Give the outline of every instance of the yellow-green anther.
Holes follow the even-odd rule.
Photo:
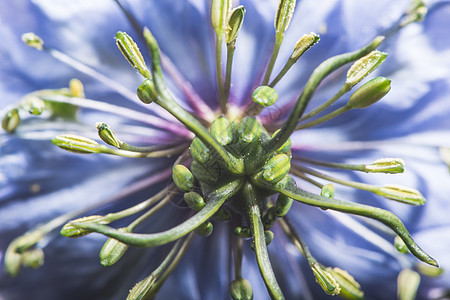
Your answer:
[[[193,159],[198,162],[202,163],[206,163],[210,158],[210,151],[206,145],[198,138],[194,138],[190,146],[190,152]]]
[[[284,144],[275,152],[280,153],[288,153],[290,151],[291,147],[291,140],[289,137]],[[273,133],[272,138],[281,130],[279,129]]]
[[[374,173],[387,173],[392,174],[399,173],[403,173],[405,169],[405,161],[399,158],[384,158],[382,159],[377,160],[373,163],[368,165],[364,165],[364,170],[365,172]]]
[[[410,252],[403,240],[398,236],[396,236],[394,240],[394,245],[397,251],[403,254]]]
[[[192,191],[184,194],[184,199],[187,205],[192,209],[197,212],[201,210],[206,205],[204,200],[202,196],[195,192]]]
[[[339,285],[336,280],[329,271],[328,271],[320,265],[318,263],[314,263],[310,266],[313,272],[316,281],[328,295],[337,295],[340,293],[340,289]]]
[[[404,269],[399,273],[397,280],[397,288],[398,286],[397,295],[397,300],[414,300],[420,283],[420,274],[410,269]]]
[[[363,85],[359,88],[351,95],[347,105],[352,108],[365,108],[373,104],[378,101],[382,98],[388,93],[390,89],[390,85],[391,81],[384,77],[376,77]]]
[[[419,22],[423,21],[428,12],[428,8],[426,6],[425,2],[421,0],[413,0],[410,5],[408,9],[406,10],[403,18],[400,23],[400,27],[403,27],[411,23],[415,22]]]
[[[133,40],[128,34],[124,32],[118,31],[116,34],[116,43],[119,49],[125,57],[132,67],[139,71],[142,76],[146,78],[151,78],[151,74],[147,67],[140,51],[137,45]]]
[[[143,300],[152,286],[156,280],[154,276],[150,275],[145,278],[136,284],[130,291],[126,299],[127,300]]]
[[[143,103],[148,104],[152,103],[154,101],[158,98],[158,94],[157,93],[152,79],[145,79],[138,88],[137,91],[137,95],[138,97]]]
[[[72,96],[75,97],[84,98],[85,96],[84,91],[84,87],[81,81],[75,78],[74,78],[70,80],[69,84],[69,88]]]
[[[444,269],[442,268],[437,268],[433,266],[428,265],[420,262],[419,261],[416,265],[417,271],[421,273],[420,274],[430,277],[437,277],[443,274],[444,273]]]
[[[293,199],[280,193],[276,201],[275,211],[275,215],[278,217],[282,217],[285,216],[290,209],[292,205],[293,201]]]
[[[276,13],[274,24],[276,32],[279,33],[284,33],[288,27],[291,19],[293,15],[296,3],[296,0],[280,0],[278,6]]]
[[[348,272],[338,268],[327,268],[327,271],[330,272],[338,284],[339,284],[340,290],[339,296],[347,300],[360,300],[364,299],[364,293],[361,289],[360,285]]]
[[[233,141],[234,129],[234,123],[232,122],[228,119],[224,117],[221,117],[213,121],[210,128],[210,132],[213,137],[222,145],[227,145]]]
[[[211,7],[211,23],[213,28],[217,34],[222,33],[224,28],[223,24],[224,20],[224,0],[212,0]]]
[[[86,154],[96,153],[100,153],[100,145],[95,141],[91,139],[79,136],[68,134],[64,135],[61,135],[51,139],[51,142],[55,145],[65,150],[72,152]]]
[[[21,105],[23,109],[27,110],[30,114],[37,115],[41,115],[43,112],[45,108],[45,103],[43,100],[36,96],[31,95],[24,98]]]
[[[123,142],[118,139],[115,135],[111,128],[106,123],[102,122],[97,122],[96,125],[96,129],[97,127],[99,137],[106,143],[109,145],[113,146],[120,149],[120,148],[123,143]]]
[[[260,124],[255,118],[251,117],[247,117],[240,121],[237,129],[239,134],[240,139],[245,143],[250,143],[254,142],[258,140],[261,134],[261,126]]]
[[[257,88],[256,88],[252,94],[252,98],[253,102],[254,102],[261,105],[265,107],[268,107],[272,105],[277,101],[278,97],[278,92],[274,89],[272,87],[266,86],[261,86]]]
[[[347,73],[345,84],[352,87],[359,83],[363,79],[373,71],[382,63],[383,63],[387,56],[387,53],[381,52],[376,50],[363,57],[356,61],[350,68]]]
[[[192,189],[194,181],[194,177],[190,170],[186,167],[184,165],[178,164],[173,167],[173,169],[172,178],[179,189],[185,192],[190,192]]]
[[[20,123],[20,119],[19,112],[17,108],[8,111],[5,115],[2,120],[2,128],[6,131],[10,133],[14,132]]]
[[[234,9],[233,10],[228,18],[227,23],[225,30],[225,42],[228,44],[234,43],[236,40],[240,30],[241,29],[245,14],[246,10],[245,10],[244,6],[240,5]]]
[[[233,233],[234,235],[240,238],[249,238],[251,237],[251,233],[250,228],[246,227],[239,227],[239,226],[234,228]]]
[[[334,198],[335,194],[335,188],[333,184],[332,183],[328,183],[323,186],[321,190],[321,196],[327,198]]]
[[[427,201],[423,196],[418,190],[411,188],[405,187],[398,185],[386,185],[381,187],[376,194],[392,200],[398,201],[403,203],[417,206],[422,205]]]
[[[291,167],[290,162],[290,158],[285,154],[278,154],[271,158],[264,166],[262,175],[265,180],[270,183],[274,184],[282,180],[288,173]]]
[[[37,243],[44,237],[45,233],[41,230],[38,229],[27,233],[22,236],[21,236],[14,240],[14,246],[17,252],[22,252],[27,250],[33,246]]]
[[[197,234],[202,236],[207,237],[211,234],[213,230],[213,226],[211,222],[207,221],[203,223],[198,227],[194,230]]]
[[[107,222],[102,221],[104,218],[104,216],[98,215],[92,215],[73,220],[65,224],[62,228],[60,232],[60,234],[66,237],[74,238],[83,236],[88,234],[92,232],[91,231],[77,227],[73,225],[72,226],[72,222],[81,223],[86,223],[95,222],[101,224],[107,224]]]
[[[22,254],[18,253],[15,251],[16,249],[10,245],[5,253],[4,258],[4,265],[6,273],[13,277],[17,276],[20,271],[21,266]]]
[[[264,233],[265,240],[267,247],[271,243],[274,237],[274,235],[272,231],[268,230],[267,229]]]
[[[294,47],[293,53],[291,54],[290,59],[297,61],[302,55],[314,45],[319,42],[320,38],[318,34],[312,33],[308,33],[310,34],[304,34],[296,43]]]
[[[124,254],[128,248],[128,245],[127,245],[112,238],[109,238],[105,243],[102,248],[99,254],[100,261],[101,265],[106,266],[111,266],[115,264]],[[128,232],[128,231],[122,228],[118,230],[120,230],[124,232]]]
[[[45,256],[43,250],[40,248],[36,248],[29,250],[22,253],[22,258],[21,262],[23,266],[34,269],[36,269],[40,267],[44,264],[44,260]]]
[[[29,46],[38,50],[42,50],[43,49],[43,45],[44,43],[42,39],[34,33],[33,32],[30,32],[22,34],[21,38],[24,43],[28,46]]]
[[[230,295],[233,300],[252,300],[253,298],[253,294],[252,287],[249,281],[243,278],[239,278],[241,279],[236,279],[231,282],[230,287]]]

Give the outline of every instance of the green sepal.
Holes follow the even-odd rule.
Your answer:
[[[265,107],[268,107],[276,103],[276,102],[278,98],[278,93],[274,88],[267,86],[260,86],[254,90],[252,94],[252,98],[253,102],[261,105]]]
[[[212,124],[211,123],[210,131],[211,135],[222,145],[224,146],[230,144],[233,140],[235,132],[235,127],[234,123],[229,120],[228,118],[224,117],[219,117],[218,119],[214,120]]]

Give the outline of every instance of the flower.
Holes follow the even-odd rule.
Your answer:
[[[15,134],[2,134],[2,222],[2,252],[8,273],[18,272],[21,263],[32,267],[41,266],[44,252],[46,261],[40,271],[24,271],[16,278],[2,277],[2,296],[12,300],[32,297],[45,300],[61,297],[101,299],[124,298],[135,283],[149,275],[165,258],[178,265],[164,283],[165,276],[155,278],[163,284],[158,297],[188,299],[225,297],[234,278],[232,293],[248,293],[249,281],[256,299],[285,295],[288,299],[350,292],[354,276],[368,298],[394,297],[397,287],[394,280],[403,268],[401,279],[429,271],[416,258],[395,252],[392,232],[361,219],[295,203],[289,211],[293,198],[316,206],[371,216],[388,215],[354,203],[368,204],[395,212],[426,252],[419,249],[392,214],[382,220],[398,232],[418,258],[435,265],[430,252],[444,268],[449,264],[445,249],[449,245],[445,180],[449,171],[438,155],[440,149],[446,158],[444,138],[448,135],[447,106],[449,59],[446,41],[432,39],[447,22],[448,6],[438,1],[431,6],[425,24],[405,24],[422,18],[426,8],[420,3],[402,16],[409,2],[376,1],[369,4],[329,1],[318,7],[314,1],[298,2],[294,11],[295,1],[243,1],[234,13],[231,31],[224,24],[223,1],[169,1],[134,1],[128,6],[116,1],[100,1],[93,4],[56,1],[6,3],[1,11],[13,11],[30,16],[25,23],[1,15],[7,26],[1,29],[5,40],[0,50],[8,57],[1,71],[7,130]],[[302,116],[303,105],[316,89],[317,80],[306,83],[312,72],[315,79],[327,75],[312,71],[325,59],[350,51],[356,51],[369,44],[370,48],[356,53],[348,62],[360,60],[345,78],[345,67],[324,78]],[[329,121],[327,117],[306,120],[325,99],[338,99],[371,71],[381,76],[362,82],[340,101],[338,111],[328,104],[321,116],[333,116],[351,110]],[[446,273],[438,279],[423,278],[418,292],[421,297],[432,297],[449,289]],[[75,218],[61,229],[65,236],[83,235],[93,231],[103,232],[131,245],[156,246],[138,250],[109,238],[101,251],[106,239],[94,233],[73,241],[56,235],[61,225]],[[43,41],[42,52],[19,46],[21,34],[33,30]],[[294,65],[292,51],[300,35],[313,31],[319,33],[320,43],[315,33],[304,38],[305,55]],[[222,73],[214,59],[234,55],[231,88],[225,68]],[[151,202],[156,205],[143,216],[164,207],[148,220],[130,215]],[[17,98],[21,98],[20,115],[26,110],[43,117],[24,119],[17,128]],[[361,174],[347,170],[394,173],[403,172],[406,164],[396,156],[404,157],[409,172],[401,176]],[[293,63],[291,70],[276,84],[271,82],[286,61]],[[409,207],[378,196],[418,205],[424,202],[422,194],[430,201],[423,207]],[[63,149],[84,153],[105,153],[117,156],[72,154],[50,145],[49,140]],[[199,225],[195,232],[208,238],[177,235],[179,229],[187,233]],[[41,45],[37,35],[21,36],[31,45]],[[71,81],[70,89],[59,89],[75,76],[83,82],[87,100],[79,81]],[[155,236],[130,234],[168,231],[180,224],[175,231]],[[216,35],[228,44],[224,48],[211,45]],[[164,82],[158,65],[158,46],[162,51]],[[340,62],[335,59],[321,65],[323,69],[336,67]],[[399,284],[399,289],[414,294],[415,286]],[[353,190],[324,184],[330,182],[357,187]],[[184,200],[178,197],[170,178],[184,193]],[[372,52],[381,41],[379,34],[387,35],[378,52]],[[380,102],[366,109],[361,109],[381,99],[390,89],[392,81],[392,91]],[[112,47],[114,33],[121,53]],[[285,195],[265,202],[272,193]],[[275,238],[269,246],[271,268],[265,245]],[[185,255],[180,262],[169,253]],[[227,203],[219,210],[220,203],[233,193]],[[173,98],[191,112],[180,110]],[[289,179],[288,171],[296,177],[297,185]],[[245,118],[244,110],[258,116]],[[138,72],[132,72],[123,55]],[[228,266],[234,263],[234,271],[228,275]],[[242,274],[238,265],[243,251]],[[260,104],[248,106],[252,97]],[[344,205],[333,198],[351,201]],[[141,104],[133,91],[137,86]],[[338,96],[332,96],[345,82]],[[168,244],[176,236],[180,242]],[[217,211],[214,221],[208,218]],[[141,25],[151,28],[143,32]]]

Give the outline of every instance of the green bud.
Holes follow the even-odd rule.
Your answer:
[[[382,159],[376,160],[375,162],[369,165],[365,165],[364,167],[364,171],[366,172],[373,173],[387,173],[392,174],[399,173],[403,173],[405,169],[405,163],[402,159],[398,158],[384,158]]]
[[[354,63],[350,68],[347,73],[347,77],[345,83],[351,87],[355,86],[357,84],[368,75],[373,71],[380,65],[383,63],[387,56],[387,53],[381,52],[376,50],[361,58]]]
[[[202,163],[207,163],[210,158],[210,151],[206,145],[198,138],[194,138],[190,146],[190,150],[192,158],[196,161]]]
[[[40,248],[34,248],[23,253],[21,262],[23,266],[28,267],[34,269],[36,269],[40,267],[44,264],[44,258],[45,256],[43,250]]]
[[[260,86],[253,91],[252,98],[253,102],[254,102],[261,105],[265,107],[268,107],[272,105],[276,102],[278,98],[278,94],[276,90],[271,87],[267,86]]]
[[[210,236],[213,230],[213,226],[211,222],[207,221],[203,223],[198,227],[194,230],[196,234],[206,237]]]
[[[290,151],[291,147],[291,140],[289,137],[286,142],[275,152],[280,153],[288,153]],[[273,135],[272,134],[272,139],[280,130],[280,129],[276,131],[275,131]]]
[[[360,300],[364,299],[364,293],[361,289],[359,284],[348,272],[338,268],[325,268],[333,277],[339,285],[340,289],[339,296],[344,299],[351,300]]]
[[[20,122],[20,118],[19,113],[17,108],[14,108],[6,113],[2,121],[2,128],[6,131],[10,133],[14,132],[17,127],[19,126]]]
[[[217,182],[219,175],[218,171],[214,168],[205,167],[205,166],[198,162],[194,160],[191,165],[190,168],[195,178],[199,181],[204,183],[213,184]]]
[[[296,0],[280,0],[278,6],[275,17],[274,25],[277,33],[284,33],[287,29],[292,18],[294,11],[296,3]]]
[[[233,9],[227,21],[227,25],[225,29],[225,42],[228,44],[234,43],[236,40],[242,25],[246,11],[244,7],[244,6],[241,5]]]
[[[222,32],[224,27],[223,24],[225,11],[224,13],[224,0],[212,0],[211,5],[211,18],[212,26],[216,33],[218,34]]]
[[[16,252],[15,246],[12,244],[10,244],[4,255],[4,265],[6,273],[13,277],[17,276],[20,271],[21,266],[22,254]]]
[[[92,232],[91,231],[74,226],[72,223],[87,223],[94,222],[100,224],[108,224],[108,222],[104,221],[104,216],[98,215],[92,215],[73,220],[65,224],[62,228],[60,232],[60,234],[66,237],[74,238],[83,236],[88,234]]]
[[[158,98],[158,94],[157,93],[152,79],[145,79],[138,88],[137,91],[137,95],[138,97],[143,103],[148,104],[152,103],[154,100]]]
[[[270,183],[275,184],[283,179],[288,173],[291,167],[290,162],[290,158],[285,154],[279,154],[274,156],[264,165],[263,169],[263,173],[262,175],[265,180]]]
[[[119,49],[125,57],[132,67],[139,71],[142,76],[146,78],[151,78],[151,74],[147,67],[140,51],[138,47],[131,37],[125,32],[118,31],[116,34],[116,43]]]
[[[192,209],[197,212],[203,209],[204,206],[206,205],[202,196],[195,192],[192,191],[184,194],[184,199],[188,206]]]
[[[43,112],[45,108],[45,102],[41,99],[40,98],[35,96],[29,95],[22,100],[21,107],[26,110],[31,114],[36,115],[41,115]]]
[[[397,293],[397,300],[414,300],[420,283],[420,274],[410,269],[403,269],[399,274],[397,280],[397,284],[398,288]]]
[[[280,193],[278,196],[276,203],[275,209],[275,213],[277,217],[281,217],[285,216],[290,209],[292,205],[293,201],[293,199]]]
[[[380,195],[388,199],[398,201],[403,203],[417,206],[422,205],[427,201],[420,192],[415,189],[401,186],[397,185],[386,185],[379,188],[379,190],[376,194]]]
[[[228,119],[224,117],[220,117],[212,122],[210,129],[211,135],[222,145],[227,145],[231,143],[233,139],[234,131],[234,123],[232,122]]]
[[[74,78],[70,80],[69,84],[69,88],[72,96],[75,97],[84,98],[85,96],[84,91],[84,87],[81,81],[75,78]]]
[[[106,266],[111,266],[115,264],[124,254],[128,248],[128,245],[125,244],[115,239],[111,238],[109,238],[105,243],[102,248],[99,254],[100,261],[101,265]],[[119,231],[126,232],[130,232],[125,229],[120,227]]]
[[[416,263],[417,271],[421,273],[423,275],[430,277],[437,277],[443,274],[444,273],[444,269],[442,268],[436,268],[435,266],[431,266],[427,264],[420,262]]]
[[[226,221],[231,219],[231,213],[227,210],[222,207],[220,207],[217,212],[213,215],[213,219],[216,221]]]
[[[27,233],[15,239],[13,243],[14,243],[16,251],[18,252],[22,252],[27,250],[34,246],[37,243],[45,236],[45,234],[42,230],[38,229],[35,230]]]
[[[265,242],[267,246],[270,245],[270,244],[273,240],[274,236],[273,232],[269,230],[267,230],[264,232]]]
[[[192,189],[194,181],[194,177],[190,170],[186,167],[184,165],[178,164],[173,167],[173,169],[172,178],[179,189],[185,192],[189,192]]]
[[[260,124],[255,118],[251,117],[247,117],[240,121],[237,129],[240,139],[245,143],[250,143],[254,142],[258,140],[261,134],[261,126]]]
[[[333,184],[332,183],[328,183],[323,186],[321,190],[321,196],[327,198],[334,198],[335,194],[335,188]]]
[[[409,252],[409,250],[403,240],[398,236],[396,236],[394,240],[394,245],[397,251],[403,254],[405,254]]]
[[[27,33],[22,34],[21,38],[24,43],[28,46],[29,46],[38,50],[42,50],[43,48],[44,41],[38,36],[32,32],[29,32]]]
[[[251,233],[250,228],[246,227],[242,227],[238,226],[234,228],[233,233],[236,237],[243,238],[249,238],[251,237]]]
[[[317,34],[313,33],[309,33],[311,34],[304,34],[296,43],[294,47],[293,53],[291,54],[290,59],[292,59],[296,61],[308,50],[314,45],[319,42],[320,38]]]
[[[96,129],[97,127],[99,137],[106,143],[109,145],[113,146],[120,149],[120,148],[123,143],[123,142],[116,138],[114,132],[106,123],[102,122],[97,122],[96,125]]]
[[[241,278],[240,279],[236,279],[231,282],[230,287],[230,295],[233,300],[249,300],[253,299],[253,293],[251,285],[249,281],[245,279]]]
[[[400,27],[403,27],[411,23],[415,22],[419,22],[423,21],[426,16],[428,12],[428,8],[426,6],[425,2],[421,0],[413,0],[410,5],[408,9],[405,11],[404,16],[401,21],[400,23]]]
[[[365,108],[373,104],[378,101],[382,98],[389,92],[390,88],[390,80],[384,77],[376,77],[363,85],[359,88],[351,95],[347,105],[353,108]]]
[[[96,153],[100,153],[100,145],[95,141],[91,139],[79,136],[68,134],[64,135],[61,135],[51,139],[51,142],[55,145],[65,150],[72,152],[86,154]]]
[[[340,293],[340,289],[339,285],[334,278],[331,273],[324,268],[319,264],[315,263],[311,265],[311,268],[315,277],[316,282],[320,285],[327,295],[337,295]]]

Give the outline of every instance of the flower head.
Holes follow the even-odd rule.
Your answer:
[[[232,0],[138,2],[129,5],[116,0],[102,6],[50,7],[45,3],[30,4],[29,14],[39,7],[38,20],[60,23],[60,27],[24,34],[21,39],[39,53],[45,63],[52,58],[57,70],[33,73],[29,62],[15,65],[11,77],[20,74],[21,65],[35,83],[35,90],[19,75],[24,87],[4,94],[23,93],[19,102],[6,107],[2,123],[5,139],[1,162],[5,167],[6,207],[1,209],[8,236],[17,235],[4,250],[4,271],[20,280],[22,267],[46,268],[56,275],[55,256],[70,267],[74,262],[87,268],[74,267],[61,287],[67,291],[89,283],[82,297],[97,297],[96,286],[109,286],[102,297],[118,296],[126,299],[170,298],[218,298],[230,294],[233,299],[296,298],[329,294],[346,298],[379,297],[379,290],[373,288],[398,276],[399,298],[418,293],[444,293],[450,286],[434,281],[419,284],[421,275],[439,274],[438,261],[431,257],[433,224],[446,233],[449,226],[441,216],[417,218],[416,214],[426,215],[422,206],[426,198],[446,206],[440,192],[425,190],[434,181],[434,170],[447,172],[444,163],[433,161],[429,172],[421,172],[413,154],[445,153],[446,144],[432,135],[439,132],[431,112],[426,115],[432,127],[419,130],[408,121],[423,122],[420,112],[425,94],[431,97],[439,108],[444,89],[448,89],[448,50],[439,50],[425,42],[428,27],[413,23],[424,19],[426,12],[438,15],[446,8],[438,3],[429,9],[420,0],[404,5],[374,2],[369,6],[332,1],[320,7],[313,1],[244,1],[237,7]],[[105,22],[95,20],[109,32],[115,26],[116,50],[113,42],[91,33],[96,24],[80,23],[85,11],[103,15]],[[407,53],[403,45],[421,46],[415,50],[433,54],[446,51],[442,65],[420,65],[414,54]],[[396,97],[416,83],[425,83],[429,90],[419,89],[398,99],[389,96],[391,85]],[[34,172],[17,177],[17,166],[30,167],[19,160],[28,160]],[[41,209],[27,218],[27,207],[17,203],[20,198]],[[72,79],[67,88],[53,87],[61,79],[75,74],[82,80]],[[55,298],[55,285],[37,292],[41,298]],[[24,296],[6,282],[5,297]],[[411,161],[416,177],[404,173]],[[398,285],[389,284],[385,290],[392,296]],[[99,253],[102,270],[91,260]],[[53,253],[59,245],[71,255]],[[89,27],[77,36],[76,24]],[[112,26],[104,25],[118,15],[122,17]],[[29,231],[19,235],[17,227],[25,225]],[[432,231],[421,238],[425,244],[415,241],[425,231]],[[56,238],[54,232],[77,240]],[[376,11],[383,22],[371,19]],[[354,19],[339,16],[354,12]],[[48,140],[63,150],[49,147]],[[79,281],[88,275],[95,279]]]

